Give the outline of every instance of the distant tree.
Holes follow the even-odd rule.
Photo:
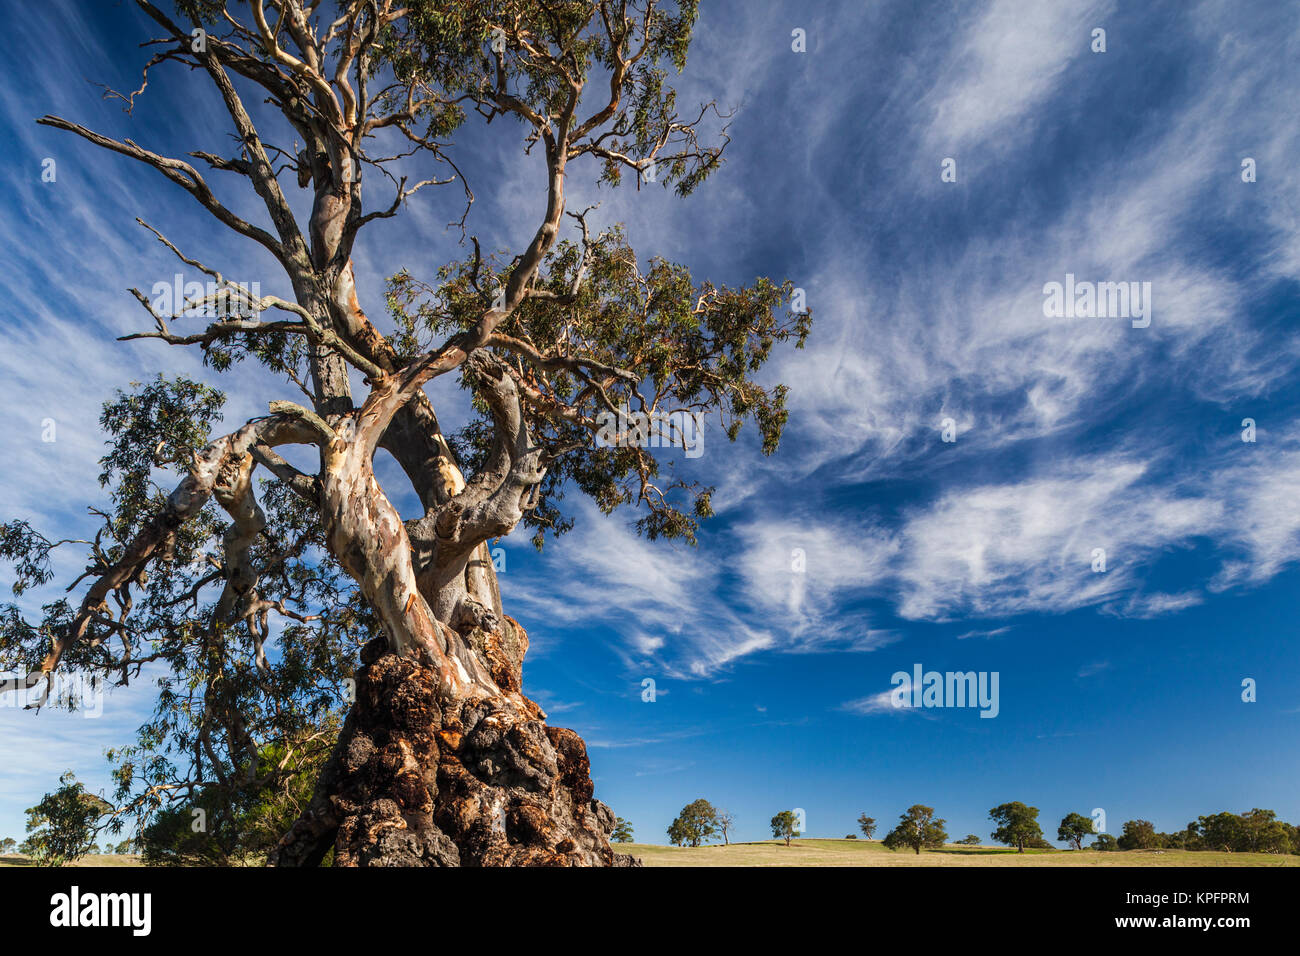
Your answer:
[[[1091,849],[1099,851],[1115,851],[1119,849],[1117,841],[1115,837],[1108,833],[1100,833],[1091,845]]]
[[[615,827],[612,834],[612,841],[619,843],[629,843],[633,842],[633,828],[631,823],[626,819],[621,817],[617,817]]]
[[[1234,851],[1244,842],[1244,825],[1241,817],[1232,813],[1223,812],[1211,815],[1199,817],[1196,825],[1202,847],[1207,850]]]
[[[17,846],[17,841],[13,838],[5,837],[7,838],[0,839],[0,854],[9,854],[13,853]]]
[[[868,816],[864,813],[858,817],[858,823],[861,831],[868,840],[872,839],[877,828],[877,823],[875,819]]]
[[[1300,826],[1289,824],[1283,824],[1287,828],[1292,854],[1300,854]]]
[[[1185,849],[1185,835],[1183,831],[1175,831],[1171,833],[1161,832],[1157,833],[1157,845],[1162,848],[1167,849]]]
[[[1275,811],[1255,808],[1241,816],[1242,824],[1242,838],[1240,847],[1243,852],[1274,853],[1288,853],[1292,850],[1288,825],[1277,819]]]
[[[95,823],[113,809],[104,799],[86,791],[70,771],[59,777],[60,788],[53,793],[47,793],[37,805],[26,810],[28,836],[20,849],[38,865],[57,867],[70,863],[94,850]]]
[[[1072,812],[1061,820],[1058,830],[1057,840],[1071,843],[1077,851],[1081,849],[1084,837],[1095,833],[1092,818]]]
[[[774,837],[785,841],[785,845],[789,845],[792,838],[800,835],[797,818],[794,812],[789,810],[784,810],[775,815],[770,822],[771,829]]]
[[[724,845],[729,845],[729,833],[734,827],[735,819],[734,814],[729,811],[723,811],[719,810],[716,814],[715,821],[716,830],[721,833],[724,839]]]
[[[696,847],[715,832],[717,825],[717,811],[707,800],[700,798],[687,805],[669,827],[668,834],[673,844]]]
[[[1159,847],[1159,841],[1154,826],[1150,821],[1142,820],[1131,820],[1124,823],[1122,832],[1117,841],[1118,848],[1122,850],[1147,849],[1153,849]]]
[[[888,849],[893,850],[903,847],[911,847],[918,856],[922,848],[932,848],[941,847],[947,839],[947,834],[945,829],[946,821],[940,818],[935,818],[933,808],[918,804],[911,807],[901,816],[899,824],[887,834],[883,842]]]
[[[979,845],[981,841],[980,837],[974,834],[968,834],[966,837],[955,842],[958,844],[963,845]]]
[[[1039,810],[1016,801],[997,806],[989,812],[990,818],[999,825],[992,835],[994,841],[1017,847],[1019,853],[1023,853],[1026,845],[1037,846],[1045,842],[1037,817]]]
[[[856,834],[851,833],[846,835],[844,839],[849,840],[854,840],[858,839]]]

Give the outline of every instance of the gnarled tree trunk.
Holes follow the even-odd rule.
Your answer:
[[[357,415],[340,418],[335,431],[320,421],[322,457],[321,505],[330,551],[358,582],[386,633],[366,645],[357,677],[355,702],[309,807],[270,856],[274,865],[315,865],[334,847],[336,864],[359,866],[494,865],[631,865],[631,858],[614,854],[608,842],[615,820],[608,808],[594,799],[585,745],[574,731],[546,726],[543,710],[522,694],[521,668],[529,640],[517,622],[487,610],[476,619],[440,620],[433,610],[441,601],[417,581],[408,531],[375,479],[371,456],[401,396],[393,383],[380,383]],[[464,596],[476,580],[481,591],[492,570],[463,563],[457,580],[440,586]]]
[[[308,810],[281,842],[269,862],[280,866],[316,865],[333,846],[336,866],[494,866],[498,865],[615,866],[637,865],[631,857],[613,852],[608,841],[615,822],[612,811],[594,798],[585,745],[572,730],[547,726],[543,711],[519,692],[519,672],[529,640],[517,622],[505,617],[497,631],[473,630],[452,653],[473,656],[503,684],[500,696],[458,697],[445,692],[434,669],[389,652],[383,641],[372,641],[363,651],[355,702]]]

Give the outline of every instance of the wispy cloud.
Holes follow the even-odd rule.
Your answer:
[[[838,708],[843,711],[859,715],[869,715],[881,713],[906,713],[912,708],[894,708],[891,697],[894,691],[886,690],[873,695],[843,702]]]
[[[1078,669],[1076,676],[1081,679],[1092,677],[1110,669],[1112,665],[1109,661],[1095,661],[1084,665]]]
[[[977,638],[990,638],[1000,636],[1013,630],[1011,626],[1005,626],[989,630],[974,630],[968,631],[957,636],[958,640]]]
[[[1100,26],[1114,7],[1114,1],[1061,4],[1027,4],[1013,0],[994,0],[969,19],[958,32],[957,40],[922,107],[932,110],[932,120],[926,130],[927,139],[938,148],[960,149],[997,136],[1005,148],[1018,138],[1032,135],[1036,111],[1061,84],[1071,64],[1090,55],[1090,28]]]

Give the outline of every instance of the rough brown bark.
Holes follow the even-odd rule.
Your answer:
[[[574,731],[545,725],[542,709],[520,693],[520,668],[529,640],[518,623],[506,617],[497,631],[474,630],[465,638],[463,651],[480,659],[506,693],[496,697],[468,698],[447,693],[435,670],[389,652],[385,641],[374,640],[363,649],[355,703],[308,810],[271,855],[270,863],[282,866],[316,865],[333,846],[336,866],[633,866],[640,862],[612,851],[608,841],[616,820],[608,807],[594,799],[586,748]]]

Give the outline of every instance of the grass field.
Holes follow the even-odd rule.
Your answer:
[[[640,844],[615,845],[619,852],[631,853],[649,867],[696,866],[1091,866],[1106,867],[1219,866],[1300,866],[1300,856],[1241,853],[1166,851],[1027,851],[1022,855],[1009,848],[947,845],[941,850],[924,850],[919,856],[911,850],[889,851],[878,841],[831,839],[796,839],[787,847],[776,841],[689,848]]]
[[[122,867],[141,866],[140,858],[136,856],[109,854],[89,855],[75,862],[72,866],[81,867]],[[0,855],[0,867],[25,866],[32,866],[31,862],[24,856],[16,854],[10,855]]]

